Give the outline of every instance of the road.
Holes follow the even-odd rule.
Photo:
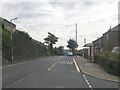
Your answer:
[[[75,60],[73,57],[69,56],[55,56],[51,57],[48,57],[40,59],[32,60],[33,61],[24,62],[16,64],[5,66],[3,68],[3,74],[2,72],[3,78],[3,88],[92,88],[118,88],[118,83],[109,81],[107,81],[100,79],[84,74],[80,71],[80,69],[75,61]]]

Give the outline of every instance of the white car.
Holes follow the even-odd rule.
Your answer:
[[[120,53],[120,47],[118,45],[116,48],[115,46],[112,50],[112,52],[116,53]]]
[[[72,52],[68,52],[68,56],[73,56],[73,53]]]

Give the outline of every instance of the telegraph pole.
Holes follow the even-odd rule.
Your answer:
[[[77,42],[77,22],[76,24],[76,44]]]
[[[76,34],[76,44],[77,42],[77,23],[75,24],[76,28],[76,32],[75,30]],[[76,48],[76,59],[77,57],[77,46]]]
[[[86,43],[86,38],[84,38],[84,46]]]

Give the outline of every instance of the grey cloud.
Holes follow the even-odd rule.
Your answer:
[[[87,8],[94,5],[94,4],[98,4],[98,2],[85,0],[80,0],[82,1],[74,2],[75,1],[71,2],[48,2],[54,7],[60,7],[66,9],[75,9],[76,5],[81,6],[81,5],[86,7]]]
[[[83,5],[87,6],[91,6],[95,4],[95,2],[83,2]]]
[[[40,3],[34,2],[35,3],[31,2],[21,2],[17,3],[6,3],[4,4],[4,8],[7,8],[5,9],[9,11],[12,10],[17,10],[15,11],[24,10],[33,10],[39,7],[40,5]]]
[[[18,15],[16,17],[20,18],[19,17],[24,19],[27,18],[25,19],[30,18],[35,18],[48,16],[52,16],[52,15],[51,11],[45,10],[39,10],[38,12],[38,8],[43,6],[44,4],[45,3],[37,2],[21,2],[17,3],[6,3],[4,4],[4,8],[5,12],[13,11]]]
[[[78,37],[97,37],[99,35],[78,35]]]
[[[66,9],[74,9],[77,3],[75,2],[48,2],[55,8],[56,7],[60,7]]]
[[[19,17],[23,19],[24,19],[27,18],[25,19],[36,18],[49,16],[52,16],[52,14],[44,13],[38,13],[30,12],[26,12],[22,11],[24,12],[20,12],[18,13],[18,17]]]

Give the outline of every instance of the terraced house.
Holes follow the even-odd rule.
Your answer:
[[[105,34],[104,32],[103,36],[92,42],[94,46],[95,51],[114,51],[116,48],[117,52],[120,52],[119,50],[120,46],[120,37],[119,39],[120,33],[120,24],[112,28],[110,28]]]
[[[95,56],[94,58],[95,62],[99,64],[108,72],[115,75],[120,75],[120,69],[119,71],[120,65],[119,67],[120,61],[120,24],[116,26],[112,28],[111,28],[105,33],[102,35],[103,36],[92,42],[92,43],[94,47],[94,56]]]
[[[3,29],[4,27],[4,30],[9,30],[7,31],[15,32],[16,28],[16,25],[9,21],[5,19],[0,17],[0,22],[2,26]]]
[[[11,58],[11,33],[9,32],[15,32],[16,30],[16,25],[9,21],[5,19],[0,17],[0,22],[2,30],[2,52],[3,60],[6,59],[6,60],[10,60]]]

